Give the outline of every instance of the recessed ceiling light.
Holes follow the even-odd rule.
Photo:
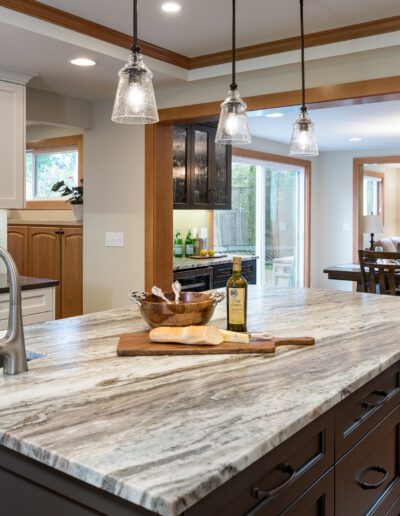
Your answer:
[[[96,63],[94,60],[87,58],[77,58],[70,60],[70,63],[77,66],[86,67],[90,67],[96,65]]]
[[[280,112],[271,112],[273,113],[268,113],[266,116],[270,118],[280,118],[284,116],[284,114]]]
[[[362,138],[360,137],[353,137],[349,138],[349,141],[353,142],[357,142],[362,141]]]
[[[162,10],[169,13],[176,13],[180,11],[181,9],[181,5],[175,2],[164,2],[166,3],[162,4]]]

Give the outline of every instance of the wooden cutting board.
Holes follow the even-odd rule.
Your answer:
[[[225,342],[217,346],[198,346],[179,344],[170,344],[154,343],[150,341],[148,333],[138,333],[134,334],[126,334],[121,336],[117,348],[117,354],[120,356],[142,356],[165,355],[197,355],[220,354],[238,354],[261,353],[274,353],[277,346],[288,345],[308,346],[315,344],[315,339],[311,337],[289,338],[273,338],[251,337],[250,344],[241,344]]]

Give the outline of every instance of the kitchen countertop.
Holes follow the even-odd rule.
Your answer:
[[[240,256],[242,259],[242,261],[248,261],[257,259],[257,257],[250,255],[232,254],[228,254],[228,256],[221,258],[210,258],[199,260],[201,259],[193,259],[184,257],[182,258],[174,258],[173,263],[173,270],[175,271],[183,269],[197,268],[202,267],[207,267],[220,264],[227,263],[231,263],[234,256]]]
[[[50,279],[36,278],[24,276],[20,276],[21,291],[53,287],[58,285],[60,281]],[[7,275],[5,272],[0,275],[0,294],[9,293],[9,287]]]
[[[83,221],[70,220],[68,221],[41,220],[32,220],[26,219],[28,220],[18,219],[8,219],[7,223],[9,226],[18,225],[41,226],[83,226]]]
[[[280,336],[312,335],[316,338],[316,346],[301,348],[280,348],[275,356],[252,355],[159,357],[116,357],[116,347],[119,333],[144,331],[145,327],[135,306],[27,327],[26,331],[27,349],[47,356],[29,363],[29,372],[13,377],[0,377],[0,444],[79,479],[165,516],[179,514],[254,462],[400,359],[399,335],[400,321],[400,298],[348,292],[301,289],[266,289],[249,286],[249,329],[269,331]],[[213,324],[225,326],[225,307],[218,305]]]

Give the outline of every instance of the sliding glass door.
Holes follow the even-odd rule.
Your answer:
[[[304,287],[304,266],[305,246],[304,239],[305,205],[305,172],[303,168],[290,165],[258,161],[253,161],[235,157],[232,168],[232,211],[214,211],[214,234],[215,246],[218,251],[258,255],[257,274],[259,284],[278,287]]]

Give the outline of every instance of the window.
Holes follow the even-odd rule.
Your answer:
[[[60,192],[53,192],[52,188],[55,183],[59,181],[64,181],[69,187],[78,185],[82,177],[82,135],[76,136],[57,138],[28,143],[26,154],[26,191],[25,195],[27,208],[51,208],[68,209],[69,205],[65,203],[65,198],[62,198]]]
[[[366,171],[363,178],[363,215],[383,215],[383,188],[384,174],[376,172]]]
[[[214,247],[219,252],[225,252],[258,255],[257,270],[258,283],[273,286],[301,287],[307,285],[309,280],[309,260],[308,247],[309,243],[310,165],[307,161],[275,156],[276,162],[271,161],[274,156],[247,150],[244,156],[242,150],[238,156],[235,148],[232,166],[232,211],[214,210]]]

